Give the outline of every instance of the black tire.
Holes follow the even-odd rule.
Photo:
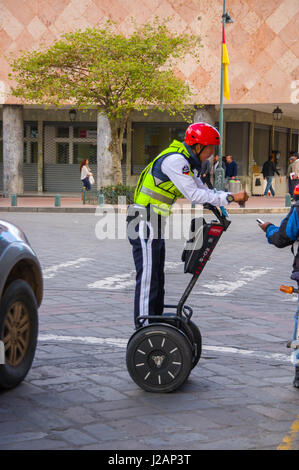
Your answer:
[[[188,324],[188,325],[192,332],[193,336],[195,351],[193,358],[192,368],[194,368],[197,364],[201,356],[202,350],[202,337],[199,329],[195,323],[194,323],[190,320]]]
[[[192,346],[186,335],[182,331],[178,330],[170,325],[158,324],[153,325],[149,325],[137,331],[131,338],[128,343],[127,350],[127,366],[129,374],[135,383],[145,391],[163,393],[171,392],[179,388],[187,379],[192,368]]]
[[[193,346],[193,357],[192,370],[196,366],[201,356],[202,350],[202,337],[199,329],[195,323],[191,319],[186,323],[180,322],[176,320],[174,315],[170,314],[165,314],[165,318],[163,322],[167,323],[179,329],[183,329],[183,330],[188,337],[190,341]]]
[[[0,340],[4,343],[5,353],[5,364],[0,365],[0,389],[9,389],[18,385],[26,376],[31,366],[35,353],[37,341],[38,327],[38,309],[35,296],[29,284],[22,280],[16,280],[9,285],[2,298],[0,305]]]

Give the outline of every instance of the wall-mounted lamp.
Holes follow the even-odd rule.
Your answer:
[[[232,17],[230,16],[229,12],[225,12],[222,16],[222,22],[225,23],[233,23],[234,21]]]
[[[75,121],[76,120],[77,112],[75,109],[71,109],[69,112],[69,117],[71,121]]]
[[[274,120],[278,121],[282,119],[282,115],[283,113],[281,109],[277,106],[273,111],[273,116]]]

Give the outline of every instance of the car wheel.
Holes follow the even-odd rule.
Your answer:
[[[35,353],[37,341],[38,325],[38,311],[35,296],[29,284],[22,280],[16,280],[10,284],[4,294],[0,304],[0,339],[4,344],[5,360],[5,364],[0,365],[0,388],[5,389],[13,388],[21,382],[27,374],[31,366]]]

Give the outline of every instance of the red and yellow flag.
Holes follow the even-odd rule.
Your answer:
[[[223,73],[224,71],[223,78],[223,94],[228,101],[230,98],[229,79],[228,75],[228,71],[229,59],[226,45],[224,23],[223,26],[223,34],[222,49],[222,53]]]

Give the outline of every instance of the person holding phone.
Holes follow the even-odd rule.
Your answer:
[[[294,242],[299,241],[299,183],[294,190],[294,203],[286,217],[281,222],[280,226],[276,226],[270,222],[264,222],[258,218],[257,220],[260,227],[266,234],[267,239],[269,243],[279,248],[283,248],[289,246],[293,246]],[[299,244],[296,254],[293,249],[294,256],[293,267],[291,277],[291,279],[296,281],[299,288]],[[293,383],[294,387],[299,388],[299,349],[294,349],[293,362],[295,369],[295,375]],[[294,339],[297,339],[297,331],[299,323],[299,302],[295,316]]]

